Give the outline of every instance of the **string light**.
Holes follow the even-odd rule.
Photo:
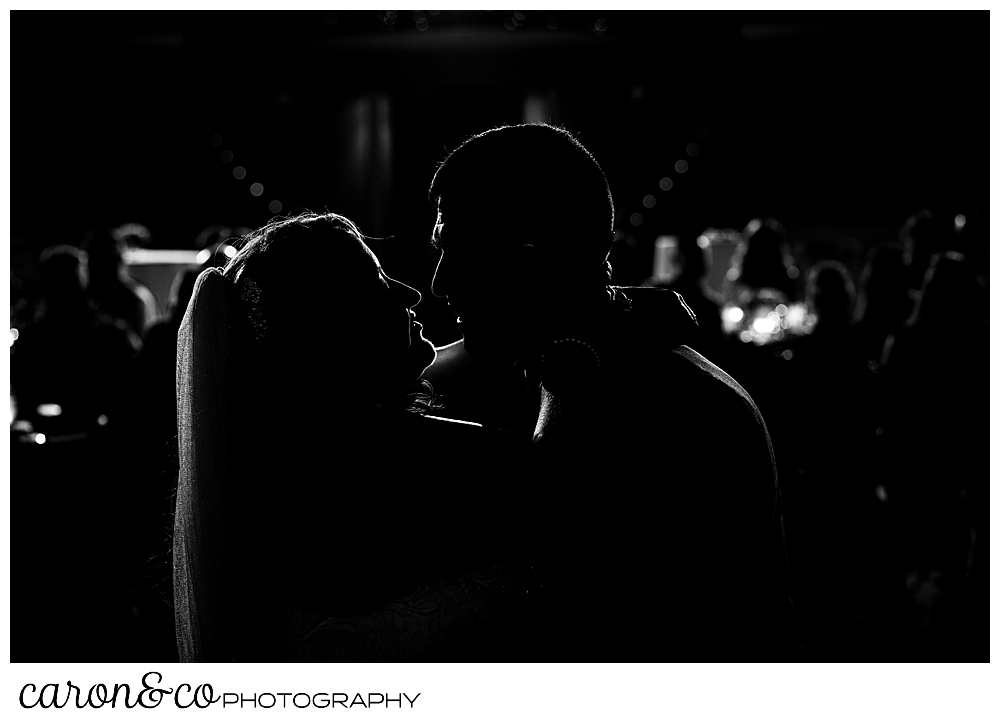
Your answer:
[[[660,179],[658,184],[661,191],[668,191],[673,188],[674,182],[668,175]],[[691,141],[684,150],[689,157],[697,156],[701,151],[700,145]],[[675,162],[674,169],[679,174],[686,173],[690,167],[688,161],[682,159]],[[653,208],[658,201],[653,194],[648,194],[643,197],[642,203],[645,208]],[[696,130],[696,136],[703,141],[709,137],[709,130],[707,126],[701,126]],[[635,213],[630,216],[630,222],[635,226],[641,225],[643,219],[641,213]],[[603,23],[603,30],[607,29],[607,23],[601,19],[597,19]],[[549,18],[551,29],[554,16]]]
[[[232,174],[235,179],[241,181],[247,177],[248,172],[245,166],[239,165],[232,169]],[[208,137],[209,146],[220,147],[224,141],[220,132],[213,132]],[[235,156],[232,150],[224,149],[219,152],[219,161],[227,164],[233,161]],[[250,194],[256,198],[262,196],[264,192],[264,187],[262,183],[256,182],[250,185]],[[271,213],[277,214],[282,210],[283,204],[278,199],[272,199],[268,204],[268,208]],[[379,16],[390,24],[394,23],[397,15],[395,11],[379,12]],[[419,22],[422,18],[428,25],[425,11],[417,11],[414,15],[415,20]],[[328,13],[327,18],[327,24],[332,25],[336,23],[337,19],[335,13]],[[212,120],[207,118],[204,121],[204,130],[209,131],[212,127]]]

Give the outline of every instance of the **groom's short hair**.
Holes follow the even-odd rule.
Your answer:
[[[487,215],[490,221],[515,231],[529,228],[539,240],[559,235],[580,244],[580,253],[603,263],[613,242],[614,206],[606,176],[592,154],[568,131],[548,124],[535,123],[495,128],[470,138],[447,156],[435,174],[429,192],[432,203],[442,199],[445,220],[469,212]]]

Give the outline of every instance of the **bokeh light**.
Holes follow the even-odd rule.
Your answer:
[[[557,16],[553,15],[547,18],[546,24],[549,30],[553,30],[558,29],[559,25],[559,20]]]
[[[634,226],[640,226],[643,222],[643,215],[637,212],[630,215],[630,223]]]
[[[38,405],[36,409],[37,414],[42,417],[52,417],[61,416],[62,412],[62,407],[58,404],[48,403]]]
[[[678,160],[674,166],[676,172],[680,173],[684,173],[689,169],[689,164],[684,160]]]
[[[966,223],[966,216],[963,214],[957,214],[955,217],[954,223],[956,231],[961,231],[964,227]]]
[[[228,163],[232,161],[234,157],[233,153],[229,150],[223,150],[220,154],[220,160],[224,163]]]
[[[647,208],[653,208],[656,204],[656,198],[651,194],[647,194],[642,201],[643,205]]]
[[[216,147],[220,146],[222,142],[222,138],[220,134],[214,133],[209,136],[208,141],[211,146]]]
[[[700,152],[700,146],[696,143],[689,143],[686,148],[686,153],[690,156],[697,156]]]
[[[669,191],[673,187],[674,183],[671,178],[665,177],[660,179],[659,184],[660,189],[664,191]]]
[[[247,173],[246,169],[242,166],[238,166],[233,169],[233,176],[238,180],[242,180],[246,177]]]
[[[282,209],[282,203],[278,200],[272,200],[269,204],[268,208],[271,213],[279,213]]]
[[[697,129],[696,134],[697,138],[701,140],[705,140],[709,138],[710,134],[709,128],[706,126],[702,126]]]
[[[250,188],[250,192],[253,196],[258,197],[262,195],[263,191],[263,186],[258,182],[254,182]]]

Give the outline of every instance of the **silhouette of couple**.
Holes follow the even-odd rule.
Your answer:
[[[611,287],[609,257],[615,213],[607,180],[593,156],[568,132],[542,123],[497,128],[468,139],[439,166],[429,191],[438,213],[431,240],[441,253],[431,289],[455,311],[464,340],[435,351],[414,315],[421,294],[388,276],[351,221],[331,213],[278,220],[249,235],[226,268],[201,274],[178,336],[178,407],[180,462],[174,537],[174,585],[178,644],[182,660],[761,660],[788,656],[791,649],[780,500],[769,433],[753,401],[733,378],[687,346],[697,322],[679,295],[665,289]]]

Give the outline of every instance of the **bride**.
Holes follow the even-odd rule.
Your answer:
[[[177,386],[180,463],[173,541],[176,630],[181,661],[425,660],[524,657],[516,631],[527,630],[542,572],[535,558],[540,502],[532,443],[489,428],[437,418],[430,386],[416,381],[436,356],[412,310],[421,294],[387,275],[353,223],[336,213],[310,214],[275,221],[248,235],[224,270],[209,269],[199,277],[178,336]]]

